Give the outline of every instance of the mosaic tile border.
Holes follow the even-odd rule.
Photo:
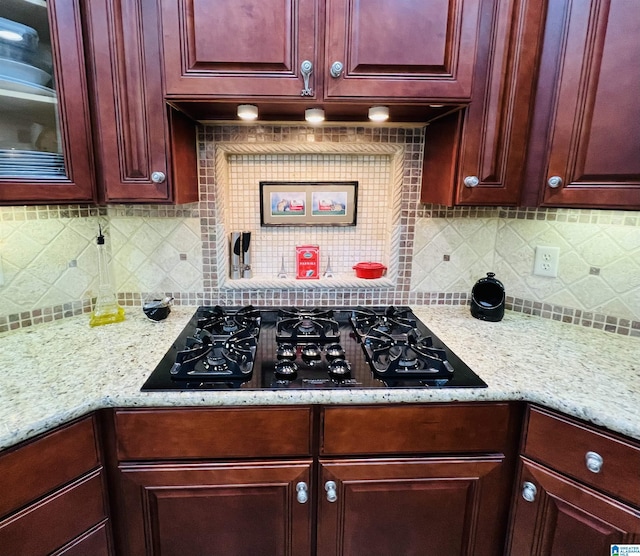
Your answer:
[[[275,289],[246,291],[212,290],[210,294],[199,292],[164,292],[168,296],[174,298],[173,304],[185,306],[214,305],[242,306],[247,305],[283,307],[301,305],[329,306],[392,305],[441,305],[446,306],[469,305],[471,295],[466,292],[455,293],[433,292],[385,292],[372,289],[368,290],[287,290]],[[626,319],[507,296],[506,301],[506,310],[621,335],[640,338],[640,321]],[[0,317],[0,333],[90,313],[95,300],[87,299]],[[140,307],[147,293],[127,292],[118,294],[119,303],[125,307]]]
[[[25,206],[12,206],[0,207],[0,221],[16,221],[95,217],[108,217],[112,216],[123,217],[164,217],[171,218],[200,217],[200,207],[199,202],[181,205],[111,205],[103,206],[81,205],[47,205]]]
[[[605,225],[640,226],[640,212],[632,211],[588,209],[554,208],[482,207],[475,206],[465,207],[448,207],[443,205],[419,204],[416,210],[416,217],[421,218],[449,218],[472,217],[514,219],[544,221],[551,221],[586,224],[587,223]]]

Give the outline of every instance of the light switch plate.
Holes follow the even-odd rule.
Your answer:
[[[550,277],[557,277],[558,273],[559,259],[559,248],[550,246],[537,246],[536,248],[533,273],[534,275]]]

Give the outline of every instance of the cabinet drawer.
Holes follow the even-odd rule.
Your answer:
[[[323,432],[321,454],[326,455],[433,453],[499,452],[507,449],[512,434],[517,431],[512,420],[512,413],[509,404],[431,404],[425,405],[391,406],[330,407],[323,409]]]
[[[98,466],[99,460],[94,429],[94,419],[91,417],[50,433],[39,439],[0,454],[0,517],[8,514]]]
[[[102,479],[100,471],[95,471],[89,475],[71,484],[26,508],[22,511],[0,522],[0,556],[46,556],[106,518],[102,492]]]
[[[104,522],[85,533],[81,536],[75,539],[59,551],[55,552],[52,556],[111,556],[109,534],[107,523],[106,519]]]
[[[154,410],[122,410],[115,413],[115,427],[117,442],[117,455],[119,460],[178,459],[306,456],[311,454],[311,409],[296,407],[268,408],[180,409]]]
[[[524,449],[524,455],[585,483],[636,505],[640,505],[640,447],[622,439],[604,433],[574,420],[553,414],[538,408],[529,408],[528,425]],[[594,452],[602,458],[602,465],[599,472],[593,472],[588,469],[586,462],[588,452]]]

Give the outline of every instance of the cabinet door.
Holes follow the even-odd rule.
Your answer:
[[[388,556],[392,554],[411,556],[430,554],[468,554],[494,556],[502,551],[508,511],[508,491],[511,481],[504,481],[501,472],[503,460],[500,455],[487,457],[377,460],[321,461],[320,480],[318,487],[318,556]],[[332,492],[330,480],[336,485],[334,502],[327,499]]]
[[[483,23],[481,34],[486,37],[493,32],[493,39],[485,50],[475,79],[472,100],[466,111],[461,145],[459,169],[456,186],[455,205],[515,205],[519,202],[526,148],[526,139],[530,121],[530,105],[533,97],[535,68],[538,59],[537,48],[543,24],[544,0],[503,0],[498,3],[498,9],[489,13],[483,10]]]
[[[343,70],[338,77],[326,77],[325,98],[330,99],[353,98],[430,100],[470,100],[476,57],[480,0],[405,0],[401,2],[390,2],[386,0],[327,0],[324,72],[328,72],[331,65],[337,61],[343,64]]]
[[[80,6],[79,0],[52,0],[46,1],[4,0],[0,4],[0,17],[8,19],[17,25],[26,25],[28,30],[22,27],[18,33],[32,38],[33,51],[14,48],[3,40],[0,60],[0,204],[32,203],[51,203],[95,200],[95,189],[90,120]]]
[[[233,0],[160,0],[161,7],[164,51],[165,83],[167,96],[215,97],[236,100],[243,98],[300,98],[304,86],[301,64],[306,60],[316,64],[318,7],[315,0],[247,0],[240,2]],[[310,82],[312,93],[303,98],[316,98],[318,69],[314,66]]]
[[[523,458],[522,467],[512,523],[507,553],[514,556],[579,554],[583,556],[599,556],[610,553],[611,544],[640,544],[640,511],[590,489]],[[527,496],[533,501],[525,500],[522,494],[527,487]],[[532,485],[537,490],[533,495]]]
[[[298,501],[297,484],[303,483],[309,487],[311,461],[220,464],[193,463],[187,464],[121,465],[117,485],[121,495],[116,513],[121,522],[121,545],[118,552],[124,555],[201,556],[205,554],[232,554],[236,556],[254,556],[258,554],[301,556],[311,553],[311,501]]]
[[[637,37],[637,30],[640,26],[640,13],[637,2],[630,0],[557,0],[549,3],[547,22],[535,110],[536,127],[532,143],[527,201],[532,205],[537,195],[544,205],[625,208],[640,208],[640,104],[636,95],[640,87],[640,41]]]
[[[96,106],[96,139],[99,155],[100,198],[108,202],[193,202],[198,201],[195,124],[166,106],[163,97],[161,74],[158,70],[161,60],[157,9],[153,2],[142,2],[138,0],[96,0],[86,4],[90,26],[93,76]],[[180,161],[180,165],[172,166],[174,157]]]
[[[462,113],[454,113],[431,123],[425,130],[425,148],[421,202],[448,205],[515,205],[519,201],[530,118],[530,104],[534,91],[537,48],[543,23],[543,0],[484,0],[482,4],[480,35],[485,38],[480,44],[471,102]]]

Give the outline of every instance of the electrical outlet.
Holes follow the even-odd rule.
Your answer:
[[[559,253],[560,251],[558,247],[542,246],[537,246],[536,249],[533,273],[534,275],[550,277],[557,277],[558,273],[559,259]]]

